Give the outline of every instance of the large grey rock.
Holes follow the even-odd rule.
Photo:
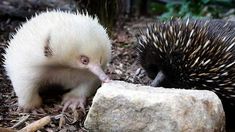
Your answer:
[[[220,100],[215,93],[204,90],[188,90],[172,89],[156,88],[145,86],[131,84],[119,81],[111,81],[113,82],[104,84],[97,92],[93,100],[92,105],[85,121],[85,127],[93,131],[112,132],[110,131],[127,132],[137,131],[154,132],[217,132],[224,131],[225,127],[225,117],[222,105]]]

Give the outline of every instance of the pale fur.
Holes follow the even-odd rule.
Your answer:
[[[105,29],[101,26],[96,18],[93,18],[86,14],[73,13],[58,11],[51,11],[49,12],[44,12],[37,15],[28,21],[19,28],[17,32],[10,41],[5,56],[5,69],[12,83],[18,99],[19,106],[28,109],[40,106],[41,104],[41,99],[38,94],[39,86],[54,83],[63,85],[66,88],[72,88],[73,90],[65,96],[73,96],[78,97],[82,96],[87,97],[93,94],[98,87],[100,82],[96,76],[83,67],[78,67],[78,55],[87,55],[90,59],[90,63],[95,64],[101,63],[102,68],[104,68],[110,59],[111,44]],[[48,41],[52,51],[52,56],[48,57],[44,56],[44,47]]]

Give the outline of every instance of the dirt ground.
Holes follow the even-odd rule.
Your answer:
[[[2,63],[3,59],[4,48],[7,46],[7,42],[11,35],[15,33],[15,28],[21,24],[25,20],[19,20],[8,18],[2,18],[0,21],[0,50],[1,54],[0,56],[1,60],[0,65],[0,121],[0,127],[11,127],[22,120],[23,117],[28,119],[20,125],[14,128],[18,130],[31,123],[41,118],[49,115],[54,116],[60,115],[62,110],[61,100],[61,96],[56,96],[46,97],[44,104],[41,110],[31,113],[22,113],[17,110],[17,99],[10,82],[7,78],[4,71]],[[133,18],[132,21],[128,20],[114,28],[111,34],[112,44],[112,59],[106,71],[106,72],[112,79],[117,80],[123,80],[128,82],[137,83],[148,84],[150,80],[145,75],[142,70],[139,69],[140,65],[138,64],[136,48],[136,41],[135,36],[139,27],[144,29],[147,23],[151,23],[155,19],[146,18],[138,18],[138,22]],[[72,122],[73,118],[72,114],[69,111],[65,117],[66,123],[59,129],[60,122],[59,118],[54,119],[50,124],[39,130],[39,131],[44,132],[61,131],[59,132],[72,131],[86,131],[83,125],[84,117],[80,120],[74,123]],[[88,112],[89,108],[91,104],[92,98],[91,98],[85,112]]]

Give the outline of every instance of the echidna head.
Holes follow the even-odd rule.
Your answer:
[[[137,36],[138,44],[139,61],[142,66],[145,70],[147,74],[153,81],[151,85],[154,86],[162,86],[169,87],[176,86],[178,81],[177,79],[178,79],[180,74],[177,72],[179,71],[176,66],[177,64],[181,62],[178,60],[182,60],[183,54],[179,52],[175,51],[172,51],[171,54],[166,53],[162,52],[157,48],[156,47],[156,43],[160,43],[159,42],[155,42],[153,37],[150,37],[155,34],[153,33],[152,35],[148,34],[149,30],[148,29],[147,34],[142,35],[144,34],[141,32],[142,36]]]
[[[82,15],[78,15],[74,18],[71,18],[68,20],[53,27],[49,33],[49,38],[48,45],[52,51],[52,55],[48,58],[55,62],[69,67],[78,69],[83,70],[89,70],[103,81],[108,78],[103,71],[103,70],[110,59],[111,53],[111,46],[110,41],[105,29],[98,23],[98,20],[88,16]]]
[[[179,53],[173,53],[170,55],[159,56],[160,52],[159,54],[151,45],[146,46],[148,47],[144,47],[147,49],[144,52],[140,53],[139,60],[142,66],[145,70],[147,74],[153,81],[151,84],[151,86],[156,86],[173,87],[177,87],[180,79],[180,69],[177,69],[177,66],[179,62],[180,64],[179,60],[181,60],[183,56]]]

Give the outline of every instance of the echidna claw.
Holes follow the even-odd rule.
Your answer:
[[[63,102],[64,106],[62,110],[62,112],[63,112],[69,108],[71,108],[73,112],[76,111],[77,108],[81,109],[79,110],[83,112],[84,115],[85,113],[85,105],[86,101],[85,97],[77,98],[73,97],[69,97],[71,98],[68,98]]]

